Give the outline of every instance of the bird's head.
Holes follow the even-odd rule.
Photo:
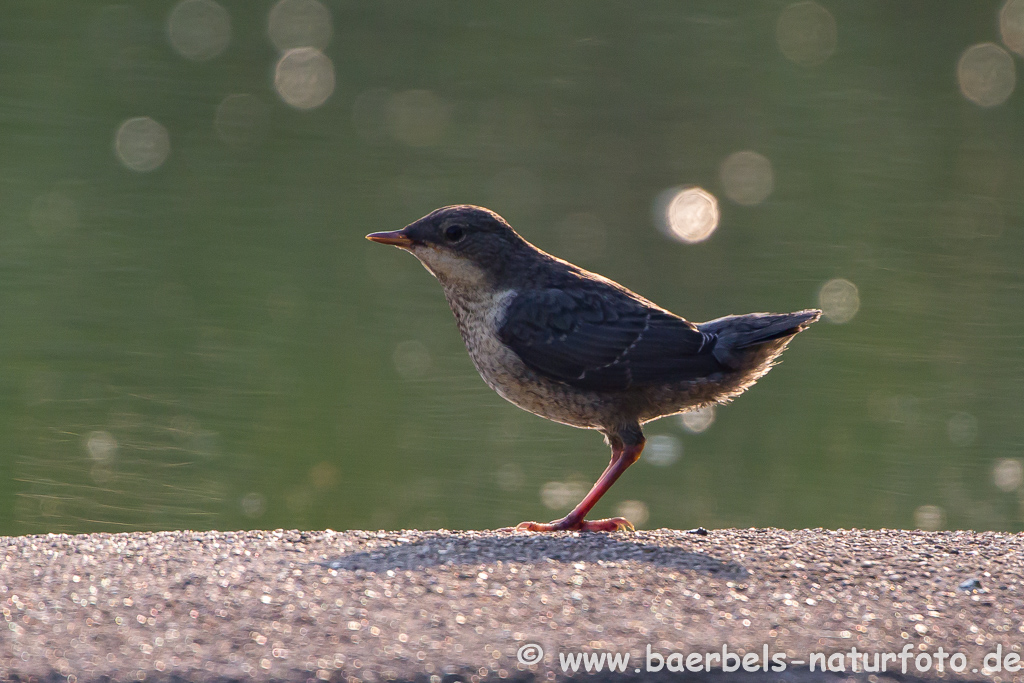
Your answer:
[[[496,283],[502,279],[510,263],[533,250],[511,227],[501,216],[485,208],[468,205],[456,205],[438,209],[398,231],[372,233],[366,238],[375,242],[396,246],[411,252],[442,284],[458,286],[477,286]]]

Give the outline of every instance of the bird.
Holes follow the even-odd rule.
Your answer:
[[[611,280],[546,253],[524,239],[499,214],[477,205],[456,205],[439,208],[399,230],[370,233],[366,239],[410,252],[440,283],[473,363],[486,384],[512,404],[549,420],[602,433],[611,449],[611,461],[589,492],[565,517],[548,523],[522,522],[513,529],[521,531],[633,531],[633,525],[623,517],[587,521],[587,514],[624,471],[639,459],[646,441],[641,426],[655,419],[733,400],[769,371],[794,336],[821,317],[821,310],[807,309],[791,313],[731,315],[696,324],[672,313]]]

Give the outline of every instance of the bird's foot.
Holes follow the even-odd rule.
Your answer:
[[[536,531],[540,532],[561,531],[635,531],[633,524],[623,517],[616,517],[607,519],[595,520],[572,520],[565,518],[548,523],[528,522],[522,522],[514,528],[518,531]]]

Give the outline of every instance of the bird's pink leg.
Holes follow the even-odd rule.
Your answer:
[[[596,483],[580,503],[564,518],[547,523],[525,522],[518,524],[515,530],[536,531],[560,531],[565,530],[588,531],[601,531],[634,530],[633,525],[623,517],[589,521],[584,519],[597,502],[622,474],[625,470],[639,459],[644,446],[644,440],[635,445],[625,445],[616,440],[612,444],[612,456],[611,461]]]

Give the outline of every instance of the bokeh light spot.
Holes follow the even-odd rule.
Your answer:
[[[625,518],[636,527],[641,527],[646,523],[649,517],[649,512],[648,507],[644,502],[636,500],[624,500],[617,506],[616,511],[617,515]]]
[[[853,319],[859,309],[860,304],[859,293],[856,285],[846,279],[836,278],[825,283],[819,291],[818,297],[819,305],[825,317],[831,322],[839,324],[846,323]]]
[[[99,462],[105,462],[110,460],[114,455],[118,447],[118,442],[109,432],[103,431],[93,431],[88,434],[85,442],[86,450],[92,459]]]
[[[261,99],[249,94],[230,94],[223,99],[216,109],[214,124],[219,138],[228,145],[240,149],[254,146],[265,136],[269,127],[269,108]]]
[[[504,491],[519,491],[525,483],[526,479],[522,467],[514,463],[505,463],[497,470],[496,477],[496,482],[499,488]]]
[[[122,163],[129,169],[139,172],[148,172],[159,168],[166,160],[170,152],[170,139],[168,131],[163,125],[148,117],[135,117],[127,120],[120,125],[115,137],[115,152]]]
[[[409,90],[394,94],[390,97],[386,110],[386,115],[390,132],[395,140],[414,147],[423,147],[435,145],[440,141],[449,120],[449,107],[447,103],[429,90]]]
[[[933,505],[922,505],[917,508],[914,513],[914,523],[917,528],[922,530],[931,531],[939,530],[945,526],[945,513],[941,507]]]
[[[878,413],[881,418],[895,424],[912,425],[920,421],[921,417],[920,401],[917,397],[909,395],[894,395],[880,400],[877,406]]]
[[[555,510],[567,509],[583,498],[586,493],[585,485],[575,482],[568,482],[552,481],[544,484],[541,489],[541,499],[543,504],[550,509]]]
[[[175,51],[185,58],[195,61],[205,61],[220,55],[228,46],[231,36],[230,18],[226,10],[214,0],[182,0],[174,8],[168,18],[167,27],[169,40]]]
[[[240,501],[240,506],[243,513],[246,517],[253,518],[258,518],[264,513],[266,505],[264,496],[257,492],[250,492],[242,497]]]
[[[1024,469],[1020,460],[1009,458],[1004,458],[996,461],[993,467],[993,481],[996,487],[1005,492],[1010,492],[1019,488],[1024,480]]]
[[[1003,42],[1010,50],[1024,56],[1024,0],[1008,0],[1000,11],[999,18],[1000,31]]]
[[[992,43],[982,43],[969,48],[961,55],[957,69],[958,84],[964,97],[980,106],[991,107],[1003,103],[1014,90],[1016,78],[1014,60],[1006,50]]]
[[[715,419],[715,405],[710,405],[702,408],[684,413],[680,417],[683,428],[692,433],[697,434],[704,432],[712,425]]]
[[[270,11],[268,22],[268,34],[276,49],[281,52],[300,47],[312,47],[322,51],[330,43],[333,33],[331,12],[318,0],[279,0]]]
[[[309,472],[309,478],[310,486],[316,490],[326,490],[335,487],[338,482],[338,468],[332,463],[325,461],[321,461],[313,466]]]
[[[978,422],[975,416],[966,412],[957,412],[950,417],[947,423],[947,434],[950,442],[958,446],[967,446],[973,443],[977,437],[978,429]]]
[[[696,243],[707,239],[717,228],[720,216],[718,202],[712,194],[699,187],[672,188],[660,194],[656,204],[658,217],[664,232],[673,239],[686,243]]]
[[[275,87],[282,100],[291,106],[300,109],[311,109],[322,105],[331,95],[335,88],[335,77],[334,66],[330,59],[318,50],[311,47],[302,47],[288,50],[278,61],[275,71]]]
[[[720,170],[720,177],[726,197],[739,204],[749,206],[758,204],[765,200],[773,191],[774,181],[771,163],[765,156],[753,151],[747,150],[733,153],[723,161]]]
[[[117,476],[117,471],[106,462],[98,462],[90,468],[90,476],[96,484],[106,485],[116,480]]]
[[[801,1],[789,5],[780,14],[776,27],[776,37],[780,50],[787,59],[803,66],[813,66],[823,63],[835,52],[837,41],[837,29],[835,19],[829,11],[814,1]]]
[[[423,377],[429,370],[432,362],[431,355],[425,345],[416,340],[409,340],[398,343],[394,352],[393,359],[396,371],[405,379],[415,379]]]
[[[683,444],[679,439],[670,435],[656,435],[648,439],[643,454],[643,460],[652,465],[663,467],[669,466],[679,460],[683,452]]]

